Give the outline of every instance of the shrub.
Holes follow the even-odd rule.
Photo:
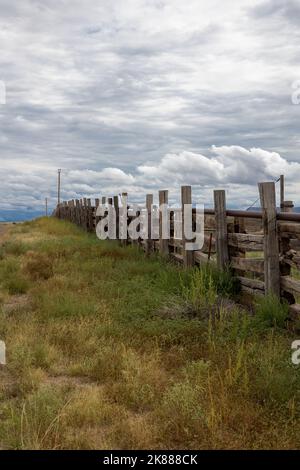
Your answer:
[[[181,283],[182,287],[182,293],[186,301],[190,302],[196,311],[201,311],[202,308],[213,307],[216,303],[218,296],[228,297],[233,296],[239,293],[240,289],[239,281],[233,277],[230,270],[221,271],[212,265],[206,265],[205,267],[195,268],[192,272],[189,279]]]
[[[232,275],[232,271],[229,268],[225,270],[220,270],[215,267],[211,265],[206,268],[206,269],[211,272],[212,279],[218,294],[228,297],[234,296],[240,293],[240,283],[238,279]]]
[[[183,286],[183,295],[186,301],[191,303],[196,312],[200,312],[204,308],[208,308],[213,307],[216,302],[217,298],[217,292],[215,288],[211,274],[208,270],[204,269],[194,269],[191,275],[190,282],[187,286]]]
[[[25,263],[24,267],[24,271],[29,274],[30,278],[33,280],[37,280],[42,279],[46,280],[53,276],[53,261],[50,257],[45,254],[41,253],[28,252],[29,259]]]
[[[257,300],[256,305],[254,322],[255,326],[262,328],[275,327],[281,328],[285,328],[289,312],[289,307],[287,302],[282,302],[275,296],[271,294],[261,298]]]

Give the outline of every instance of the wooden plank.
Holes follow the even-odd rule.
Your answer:
[[[82,199],[80,199],[79,204],[79,224],[82,228],[83,224],[83,203]]]
[[[231,267],[239,270],[252,272],[259,273],[264,273],[264,259],[258,258],[244,258],[232,257],[231,260]]]
[[[257,296],[263,296],[265,295],[263,290],[258,289],[253,289],[244,285],[242,285],[241,288],[242,292],[246,293],[253,296],[253,295]]]
[[[290,236],[285,237],[282,233],[279,239],[280,247],[280,272],[281,276],[290,276],[292,264],[285,261],[291,261],[294,254],[294,252],[291,248],[291,240]],[[285,290],[280,294],[288,301],[289,304],[295,304],[295,298],[293,292]],[[297,239],[293,241],[300,243]],[[282,208],[281,210],[283,210],[283,206]],[[284,206],[284,201],[283,204]]]
[[[88,221],[87,216],[87,198],[83,198],[83,211],[82,209],[83,216],[82,223],[83,221],[83,226],[84,230],[87,230],[87,219]]]
[[[86,227],[88,231],[92,231],[93,224],[92,213],[91,199],[89,197],[87,200],[87,205],[86,209],[87,213],[87,227]]]
[[[280,280],[281,282],[281,287],[283,290],[293,294],[300,294],[300,281],[296,279],[289,276],[281,276]]]
[[[184,259],[183,255],[181,255],[175,252],[171,253],[170,252],[170,257],[180,263],[184,263]]]
[[[300,316],[300,304],[295,303],[295,304],[290,305],[289,308],[290,314],[290,318],[295,321],[295,320],[299,320]]]
[[[78,199],[75,200],[76,214],[76,224],[79,225],[80,225],[80,203]]]
[[[232,234],[228,234],[228,245],[237,248],[242,249],[248,251],[263,251],[264,247],[263,244],[264,243],[264,239],[263,235],[246,234],[240,233],[230,233]]]
[[[243,218],[238,217],[234,217],[234,233],[246,234],[245,227],[245,219]]]
[[[259,189],[262,211],[264,235],[264,248],[265,270],[265,290],[266,294],[271,293],[279,297],[280,295],[280,276],[279,255],[278,232],[277,230],[276,209],[275,183],[259,183]]]
[[[284,206],[285,194],[284,179],[284,175],[280,175],[280,206],[282,210]]]
[[[185,235],[185,213],[184,208],[186,204],[192,205],[192,197],[191,186],[181,186],[181,193],[182,215],[182,235],[183,257],[184,266],[189,267],[193,266],[194,262],[194,256],[193,251],[189,250],[186,249],[186,245],[188,242]]]
[[[171,238],[168,242],[169,246],[179,248],[183,249],[182,244],[182,240],[178,240],[178,239]]]
[[[264,282],[257,279],[252,279],[241,276],[237,276],[237,278],[240,282],[243,287],[245,287],[249,288],[253,290],[260,290],[264,292],[265,288],[265,284]]]
[[[202,264],[207,264],[209,262],[208,255],[200,251],[195,251],[194,254],[194,258],[196,263],[201,265]]]
[[[166,231],[166,225],[164,228],[162,224],[166,223],[166,214],[163,215],[161,210],[160,209],[159,216],[159,235],[160,247],[159,249],[161,254],[164,256],[168,255],[169,250],[168,245],[169,242],[168,239],[163,239],[162,234],[163,236],[163,231]],[[159,193],[159,204],[160,208],[163,204],[168,204],[168,190],[160,190]]]
[[[282,257],[282,263],[285,264],[286,264],[297,269],[300,269],[300,254],[297,252],[293,250],[289,250],[288,252],[284,253],[284,255]],[[289,272],[284,272],[284,275],[291,273]]]
[[[300,239],[300,223],[294,222],[278,222],[278,229],[281,236],[289,237],[293,237],[299,239]]]
[[[215,190],[214,193],[215,217],[216,225],[216,242],[217,262],[219,269],[226,269],[229,264],[228,242],[227,235],[227,230],[226,207],[226,196],[224,190]]]

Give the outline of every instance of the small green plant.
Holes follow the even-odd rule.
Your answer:
[[[215,305],[217,298],[217,292],[211,274],[208,270],[204,269],[195,269],[192,274],[190,284],[187,289],[184,290],[184,295],[187,301],[190,301],[194,309],[199,312],[204,308],[211,308]]]
[[[274,327],[281,328],[286,328],[286,322],[288,317],[289,309],[287,302],[281,301],[274,295],[270,294],[257,300],[255,312],[254,323],[257,327],[264,328]]]
[[[220,270],[216,267],[212,265],[208,265],[207,269],[210,271],[216,290],[220,295],[227,297],[234,297],[240,293],[240,283],[238,279],[232,275],[232,272],[230,268],[224,270]]]
[[[206,308],[211,309],[216,303],[219,296],[227,297],[235,295],[239,292],[239,283],[231,274],[230,270],[222,271],[218,270],[215,266],[209,265],[201,268],[196,268],[192,271],[190,276],[187,280],[183,278],[181,280],[182,293],[185,300],[191,303],[194,309],[198,312]]]

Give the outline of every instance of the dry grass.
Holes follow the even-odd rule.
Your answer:
[[[285,329],[285,310],[271,298],[257,307],[254,319],[234,304],[223,299],[234,287],[228,276],[209,272],[183,271],[156,258],[146,259],[134,248],[121,248],[112,243],[100,242],[92,235],[85,234],[75,227],[51,218],[14,226],[3,248],[0,264],[0,338],[6,341],[8,365],[0,370],[0,447],[7,449],[60,449],[225,448],[299,448],[299,395],[300,385],[299,370],[290,364],[290,344],[294,338]]]

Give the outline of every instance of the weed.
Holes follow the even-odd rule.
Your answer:
[[[43,253],[36,253],[31,251],[27,253],[26,260],[24,264],[24,270],[29,276],[33,280],[37,280],[42,279],[46,280],[53,276],[53,261],[50,257]]]
[[[289,312],[289,308],[287,303],[280,300],[272,294],[261,298],[257,300],[255,312],[254,323],[258,328],[266,328],[270,327],[285,328]]]

